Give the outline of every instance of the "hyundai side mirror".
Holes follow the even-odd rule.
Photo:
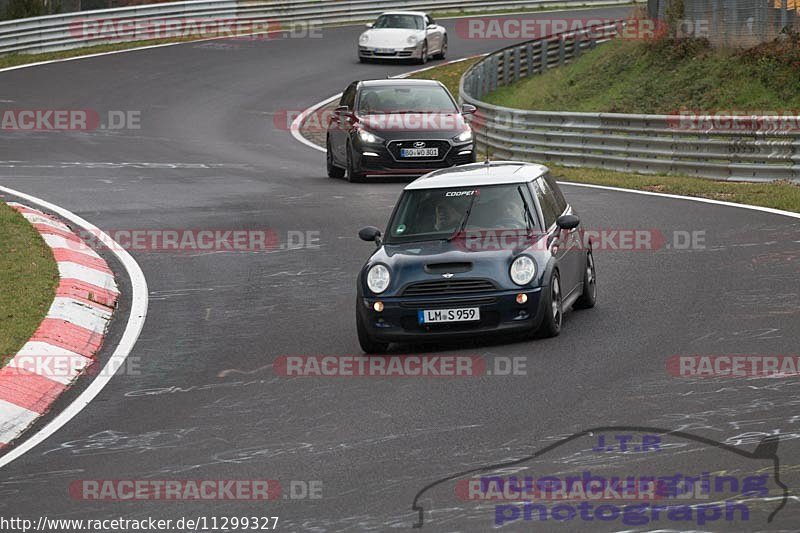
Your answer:
[[[556,221],[557,226],[562,229],[567,230],[575,229],[580,223],[580,219],[575,215],[567,214],[559,217]]]
[[[370,242],[375,242],[377,246],[380,246],[382,242],[381,237],[381,231],[377,228],[372,226],[368,226],[361,229],[358,234],[360,239]]]
[[[477,111],[477,110],[476,106],[469,104],[463,104],[461,110],[462,114],[466,115],[473,114]]]

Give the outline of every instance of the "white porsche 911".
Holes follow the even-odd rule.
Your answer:
[[[359,61],[363,62],[372,59],[415,59],[420,63],[426,63],[429,57],[440,59],[445,58],[447,51],[447,36],[445,28],[437,24],[430,16],[423,12],[409,11],[394,11],[381,14],[373,24],[367,24],[368,30],[360,35],[358,50]]]

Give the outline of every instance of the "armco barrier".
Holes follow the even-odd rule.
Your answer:
[[[367,21],[384,11],[395,9],[411,9],[444,12],[478,12],[501,8],[505,10],[539,8],[573,7],[614,4],[619,5],[629,4],[630,0],[433,0],[424,1],[404,0],[284,0],[277,2],[257,0],[200,0],[81,12],[0,22],[0,53],[33,53],[58,51],[114,42],[118,42],[116,35],[122,21],[133,23],[150,19],[165,21],[184,19],[200,20],[204,19],[223,20],[260,21],[275,25],[306,22],[323,25]],[[116,24],[107,28],[100,26],[99,31],[90,38],[77,34],[76,29],[87,20],[113,20]]]
[[[496,158],[549,162],[570,166],[583,166],[644,173],[673,173],[707,178],[746,181],[800,180],[800,116],[731,116],[719,128],[719,116],[692,116],[685,120],[679,115],[657,115],[519,110],[490,104],[481,100],[487,93],[525,77],[568,63],[581,52],[614,37],[624,21],[603,26],[563,33],[505,48],[488,55],[465,72],[460,81],[460,99],[479,108],[473,119],[476,140],[480,152],[488,151]],[[753,127],[754,123],[761,126],[773,124],[777,127]]]

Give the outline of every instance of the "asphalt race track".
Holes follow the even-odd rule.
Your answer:
[[[600,301],[595,309],[567,314],[561,336],[556,339],[395,348],[393,353],[456,354],[525,358],[526,375],[455,378],[288,378],[275,375],[270,364],[281,355],[360,354],[354,320],[355,276],[372,247],[356,238],[359,227],[384,225],[404,180],[354,184],[325,177],[324,155],[299,143],[272,119],[287,109],[299,111],[343,89],[352,79],[390,76],[419,67],[412,65],[359,65],[354,54],[359,27],[325,28],[320,39],[225,40],[165,47],[0,73],[0,99],[7,108],[126,110],[141,111],[141,129],[79,133],[3,133],[0,145],[0,183],[65,207],[106,230],[182,228],[272,228],[284,243],[290,231],[319,232],[319,246],[260,253],[131,251],[147,277],[151,300],[146,325],[133,353],[139,371],[117,375],[88,407],[50,438],[0,471],[0,515],[59,518],[279,516],[278,531],[382,531],[411,528],[417,517],[410,506],[422,487],[452,474],[529,455],[554,440],[594,426],[647,426],[682,430],[752,451],[763,436],[780,434],[781,479],[790,489],[799,486],[800,424],[797,378],[686,380],[668,375],[665,361],[675,354],[797,354],[799,323],[800,221],[774,214],[696,202],[572,186],[563,188],[588,228],[659,230],[671,245],[648,251],[596,251]],[[287,489],[292,480],[321,481],[322,498],[267,502],[79,501],[68,494],[71,482],[89,479],[276,479]],[[470,502],[428,500],[424,531],[487,531],[493,527],[494,510]],[[732,531],[790,531],[800,523],[800,507],[792,496],[773,522],[706,525],[705,529]],[[450,59],[503,47],[504,40],[460,40],[450,19]],[[502,530],[622,530],[619,522],[529,525],[518,521]],[[707,453],[668,449],[670,468],[686,473],[705,470]],[[679,250],[674,233],[699,232],[703,246]],[[746,461],[723,457],[729,472],[748,472]],[[125,301],[111,331],[111,341],[125,325]],[[615,17],[627,9],[585,11],[586,16]],[[562,455],[543,456],[543,467],[557,470]],[[59,401],[62,407],[79,391]]]

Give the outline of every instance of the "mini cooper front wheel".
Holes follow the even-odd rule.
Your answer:
[[[597,292],[596,281],[596,274],[592,251],[590,249],[587,253],[586,265],[584,273],[583,287],[583,291],[581,295],[572,307],[578,309],[585,309],[594,307],[596,303]]]
[[[368,354],[378,354],[385,353],[388,349],[390,343],[379,342],[372,338],[367,330],[366,326],[363,322],[360,313],[356,312],[357,331],[359,343],[363,351]]]
[[[554,271],[548,289],[544,291],[544,315],[537,333],[542,337],[554,337],[559,335],[561,330],[563,314],[563,303],[560,282],[560,278],[557,271]]]

